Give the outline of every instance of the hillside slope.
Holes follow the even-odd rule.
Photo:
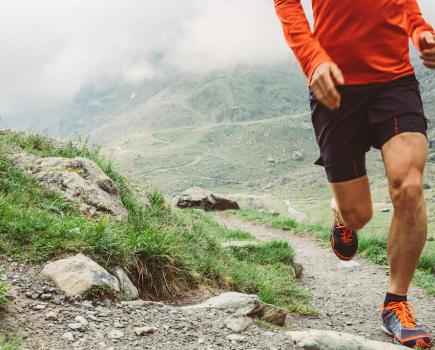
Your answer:
[[[87,87],[80,91],[69,106],[64,106],[62,110],[48,113],[33,124],[30,129],[44,130],[51,134],[62,136],[86,135],[92,131],[99,141],[109,135],[113,137],[121,132],[125,135],[133,133],[139,128],[173,128],[189,126],[199,126],[224,122],[264,119],[301,111],[306,99],[306,91],[302,88],[305,84],[305,79],[295,65],[284,64],[276,66],[241,66],[226,70],[200,75],[188,73],[167,72],[160,74],[140,84],[107,86],[103,88]]]

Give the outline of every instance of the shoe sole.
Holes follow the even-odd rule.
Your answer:
[[[409,348],[397,340],[397,339],[392,332],[387,329],[382,323],[380,327],[384,333],[393,339],[393,343],[399,345],[400,345],[406,348]],[[426,349],[432,349],[432,347],[428,348]]]

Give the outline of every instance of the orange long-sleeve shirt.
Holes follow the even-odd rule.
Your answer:
[[[422,31],[435,31],[423,18],[416,0],[312,0],[312,5],[314,17],[314,32],[311,31],[300,0],[274,0],[278,17],[282,23],[286,40],[299,62],[309,80],[318,65],[327,61],[334,61],[343,72],[346,85],[386,82],[413,73],[414,69],[410,62],[409,53],[409,36],[415,45],[420,50],[419,36]]]

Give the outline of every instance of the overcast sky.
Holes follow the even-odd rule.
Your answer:
[[[149,78],[156,72],[153,63],[156,55],[164,58],[165,63],[186,70],[204,70],[217,69],[238,63],[269,64],[292,58],[283,40],[280,26],[274,14],[273,0],[51,0],[2,0],[0,8],[0,115],[6,117],[24,113],[36,113],[55,104],[69,100],[83,85],[108,81],[123,81],[134,82]],[[435,0],[420,0],[420,4],[427,19],[435,24]],[[304,6],[310,3],[306,0]]]

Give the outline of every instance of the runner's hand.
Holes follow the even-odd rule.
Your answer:
[[[420,39],[422,51],[421,52],[420,58],[422,59],[423,63],[426,67],[431,69],[435,69],[435,34],[431,32],[427,31],[426,31],[421,34]]]
[[[344,79],[343,75],[341,71],[335,63],[331,62],[326,62],[319,65],[314,72],[311,81],[310,86],[316,99],[326,107],[331,110],[338,109],[340,106],[341,100],[341,96],[336,88],[336,84],[344,84]]]

